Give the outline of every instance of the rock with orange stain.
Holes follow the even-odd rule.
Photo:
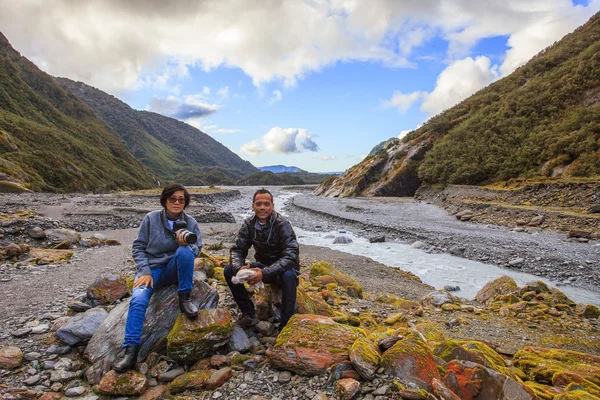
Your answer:
[[[365,336],[363,332],[356,328],[340,324],[327,317],[307,314],[296,314],[291,318],[286,326],[279,335],[273,348],[267,351],[267,358],[273,367],[291,371],[297,374],[310,376],[323,374],[331,366],[340,363],[349,361],[349,349],[357,338]]]
[[[339,399],[344,400],[349,400],[354,399],[359,392],[361,387],[360,383],[356,379],[347,378],[337,381],[336,386],[336,393]]]
[[[493,370],[482,365],[468,361],[458,360],[453,360],[448,365],[447,373],[444,378],[444,384],[462,400],[537,400],[538,398],[531,389],[520,383],[514,379]]]
[[[432,379],[441,379],[432,352],[426,343],[418,336],[414,334],[410,334],[403,339],[395,343],[391,348],[384,352],[382,356],[381,365],[385,370],[386,374],[394,376],[401,382],[405,384],[415,383],[419,388],[432,392]]]
[[[127,371],[126,373],[120,374],[113,370],[112,370],[104,376],[96,387],[96,389],[99,393],[114,396],[138,396],[148,389],[149,383],[145,375],[133,370]]]

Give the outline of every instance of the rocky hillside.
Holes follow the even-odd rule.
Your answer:
[[[600,175],[600,73],[600,17],[598,13],[584,25],[541,53],[510,75],[492,84],[450,109],[432,118],[420,128],[412,132],[401,141],[393,140],[385,142],[380,150],[371,155],[338,178],[329,180],[318,188],[317,193],[332,196],[412,196],[421,184],[431,185],[462,184],[475,185],[508,180],[512,178],[544,176],[587,177]]]
[[[69,91],[64,89],[54,78],[43,72],[12,48],[7,39],[0,32],[0,178],[0,184],[5,183],[13,190],[17,187],[24,187],[36,191],[61,192],[81,192],[145,188],[156,184],[153,174],[130,154],[119,138],[112,134],[92,110]]]
[[[131,153],[139,160],[163,179],[172,179],[187,167],[196,171],[195,179],[202,181],[203,175],[214,170],[220,171],[235,181],[258,170],[250,163],[242,159],[223,145],[201,131],[181,121],[151,112],[135,110],[116,98],[100,90],[81,82],[77,82],[64,78],[59,78],[58,81],[82,100],[105,122],[113,133],[122,139]],[[184,184],[200,184],[189,181]],[[183,177],[190,176],[189,171]]]

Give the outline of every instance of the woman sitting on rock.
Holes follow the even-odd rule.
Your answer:
[[[123,345],[112,368],[118,372],[123,372],[135,368],[146,310],[154,290],[167,285],[178,283],[179,306],[182,313],[191,318],[197,317],[198,309],[189,299],[193,286],[194,258],[200,254],[202,243],[201,235],[196,220],[184,212],[190,201],[190,196],[185,187],[179,184],[169,184],[163,190],[160,199],[163,209],[150,212],[143,218],[137,238],[133,243],[132,252],[137,270],[127,318]],[[187,234],[178,228],[183,224],[183,220],[186,224]]]

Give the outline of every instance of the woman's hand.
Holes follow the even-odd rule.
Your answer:
[[[184,246],[188,245],[188,243],[183,240],[181,233],[182,232],[177,232],[177,240],[178,244]]]
[[[142,286],[149,287],[153,287],[153,282],[152,275],[142,275],[134,282],[134,286],[132,287],[136,288]]]

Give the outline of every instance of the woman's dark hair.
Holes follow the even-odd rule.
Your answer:
[[[172,196],[175,192],[180,191],[184,192],[185,201],[184,208],[187,208],[190,202],[190,195],[186,188],[182,185],[177,183],[173,183],[164,187],[160,198],[160,202],[163,207],[166,207],[166,203],[168,198]]]

